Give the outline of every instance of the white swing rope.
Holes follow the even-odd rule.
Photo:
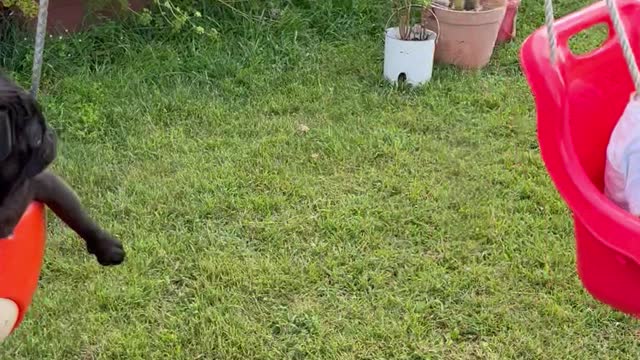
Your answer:
[[[39,8],[35,41],[34,58],[33,62],[32,75],[31,93],[34,98],[36,97],[38,92],[41,78],[43,61],[43,55],[45,43],[49,0],[39,0]]]
[[[555,65],[556,59],[556,51],[557,47],[554,26],[554,13],[552,0],[545,0],[545,20],[547,32],[549,43],[550,59],[552,64]]]
[[[635,86],[636,91],[640,91],[640,73],[635,56],[631,48],[628,36],[625,28],[621,21],[618,9],[615,4],[615,0],[604,0],[607,6],[611,17],[615,32],[617,33],[628,68]],[[550,56],[552,64],[555,64],[557,53],[557,46],[556,37],[554,29],[554,17],[552,0],[545,0],[545,19],[549,43]]]

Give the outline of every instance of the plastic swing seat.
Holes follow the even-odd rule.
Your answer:
[[[571,211],[574,219],[578,274],[585,288],[596,299],[618,310],[640,318],[640,220],[618,207],[603,194],[606,150],[610,135],[629,100],[634,88],[605,3],[601,1],[558,20],[555,25],[558,49],[556,64],[550,62],[548,35],[543,27],[528,37],[522,45],[520,59],[522,67],[535,99],[537,115],[538,140],[543,161],[554,184]],[[567,41],[579,33],[600,23],[609,26],[609,35],[600,47],[586,54],[576,55],[569,50]],[[635,25],[640,24],[640,0],[618,0],[617,5],[636,58],[640,59],[640,33]]]
[[[44,205],[32,202],[24,213],[15,230],[13,238],[0,240],[0,342],[20,325],[30,304],[37,287],[43,259],[46,234],[46,226]]]

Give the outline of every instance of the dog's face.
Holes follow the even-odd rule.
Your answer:
[[[48,127],[37,103],[33,97],[8,79],[0,76],[0,184],[4,186],[12,185],[35,176],[41,172],[52,163],[56,155],[56,137],[53,131]]]

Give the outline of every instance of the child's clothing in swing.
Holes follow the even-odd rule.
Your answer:
[[[640,100],[635,98],[635,93],[631,98],[620,119],[613,131],[607,148],[605,172],[605,195],[619,206],[635,216],[640,216]]]

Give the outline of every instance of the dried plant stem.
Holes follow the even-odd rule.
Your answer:
[[[413,4],[413,0],[392,0],[394,12],[396,14],[398,22],[398,29],[400,40],[424,40],[428,37],[429,33],[421,24],[413,25],[411,18],[412,12],[417,6]]]

